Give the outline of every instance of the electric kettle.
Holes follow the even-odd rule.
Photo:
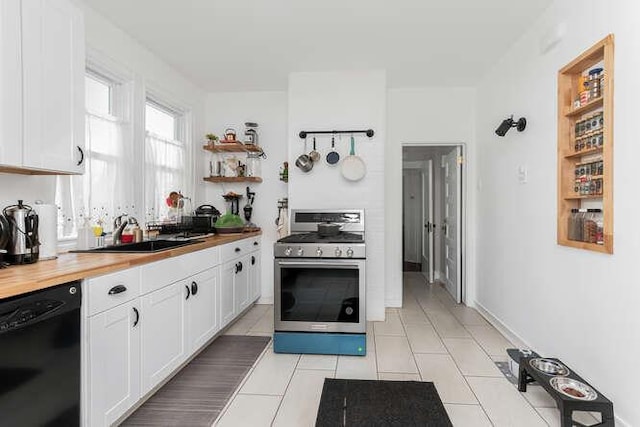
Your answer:
[[[38,237],[38,216],[31,206],[24,204],[22,200],[18,200],[18,204],[5,207],[3,213],[6,218],[9,225],[9,242],[6,247],[7,251],[7,261],[12,264],[29,264],[38,261],[40,243]]]

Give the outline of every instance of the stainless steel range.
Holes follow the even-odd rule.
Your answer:
[[[293,210],[291,217],[291,234],[275,243],[274,248],[275,295],[274,320],[274,348],[275,352],[366,355],[365,271],[366,255],[364,210],[350,210]],[[326,235],[329,228],[331,235]]]

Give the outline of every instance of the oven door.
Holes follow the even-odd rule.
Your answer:
[[[319,332],[364,333],[366,329],[365,302],[365,260],[359,259],[349,260],[275,259],[275,318],[274,325],[276,331]]]

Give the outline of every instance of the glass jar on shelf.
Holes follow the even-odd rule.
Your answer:
[[[247,154],[246,169],[246,177],[261,177],[261,154],[256,152],[250,152]]]

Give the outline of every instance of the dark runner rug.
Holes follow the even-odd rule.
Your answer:
[[[143,426],[166,427],[170,426],[193,427],[210,427],[247,373],[269,342],[270,337],[222,335],[215,340],[120,425],[125,426]]]
[[[451,422],[433,383],[429,382],[325,379],[315,427],[349,427],[364,426],[371,427],[394,426],[402,427],[415,426],[452,426]]]

